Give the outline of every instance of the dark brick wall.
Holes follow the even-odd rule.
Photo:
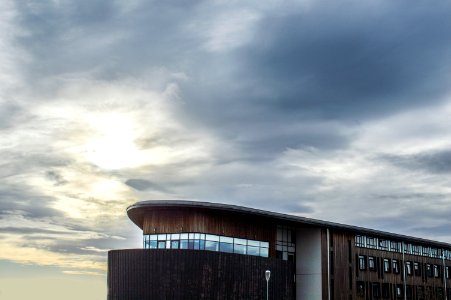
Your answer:
[[[130,250],[113,250],[108,253],[108,300],[180,299],[254,299],[259,300],[266,299],[266,281],[264,275],[265,270],[271,270],[271,278],[269,284],[269,299],[294,299],[294,266],[292,262],[282,261],[277,259],[207,251],[160,249],[134,249]]]

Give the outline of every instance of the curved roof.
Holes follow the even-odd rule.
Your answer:
[[[424,244],[431,244],[442,247],[451,248],[451,244],[425,239],[371,229],[357,226],[349,225],[315,219],[263,210],[241,206],[221,203],[206,202],[187,200],[148,200],[138,202],[132,205],[127,208],[127,215],[138,227],[143,228],[143,217],[146,211],[154,209],[175,208],[184,209],[191,208],[206,209],[221,212],[232,212],[264,217],[270,219],[312,226],[353,232],[357,234],[367,235],[371,235],[379,237],[384,237],[388,239],[404,240]]]

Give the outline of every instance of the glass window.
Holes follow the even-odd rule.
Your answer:
[[[259,256],[259,247],[251,246],[247,246],[247,254],[250,255]]]
[[[206,234],[206,240],[209,241],[214,241],[219,242],[219,236],[215,235],[212,235]]]
[[[166,240],[166,234],[158,234],[158,238],[159,242],[161,240]]]
[[[384,272],[387,273],[391,272],[390,261],[390,259],[386,258],[385,257],[383,262],[384,268]]]
[[[220,238],[220,242],[233,244],[233,238],[229,237],[221,236]]]
[[[376,269],[375,257],[369,256],[368,259],[368,267],[370,271],[375,271]]]
[[[158,249],[165,249],[166,243],[166,241],[158,241]]]
[[[378,299],[380,298],[380,284],[378,283],[372,283],[372,290],[373,298]]]
[[[232,243],[228,243],[220,242],[220,250],[218,250],[222,252],[233,253],[233,245]]]
[[[446,266],[445,271],[445,275],[446,279],[449,279],[449,268],[450,267]]]
[[[181,233],[180,235],[180,239],[187,240],[188,238],[188,233]]]
[[[171,234],[171,240],[179,240],[180,238],[180,234]]]
[[[269,255],[268,248],[260,248],[260,256],[264,257],[268,257]]]
[[[433,277],[432,266],[430,264],[426,264],[426,273],[427,277]]]
[[[150,241],[149,244],[149,248],[152,249],[156,249],[158,244],[157,243],[159,242],[155,241]]]
[[[368,248],[372,248],[376,249],[377,247],[377,238],[371,237],[367,237],[366,243],[366,247]]]
[[[267,242],[262,242],[260,243],[261,247],[268,248],[269,248],[269,243]]]
[[[435,265],[433,266],[434,270],[434,277],[438,278],[439,276],[440,278],[440,269],[438,265]]]
[[[178,249],[179,247],[179,241],[177,240],[172,240],[171,243],[171,249]]]
[[[195,234],[193,233],[189,233],[189,239],[192,240],[195,238]]]
[[[408,261],[405,262],[406,271],[407,275],[411,275],[410,276],[413,274],[412,269],[412,262]]]
[[[258,241],[252,240],[248,240],[248,245],[250,246],[254,246],[258,247],[260,246],[260,242]]]
[[[149,238],[151,240],[157,240],[157,235],[150,235]]]
[[[400,272],[399,264],[398,260],[393,259],[392,261],[392,265],[393,273],[399,274]]]
[[[365,236],[357,235],[355,238],[355,245],[358,247],[365,247],[365,241],[366,237]]]
[[[246,254],[246,245],[239,244],[235,244],[234,247],[234,253],[242,254]]]
[[[388,250],[389,246],[389,242],[388,240],[380,239],[379,240],[379,249],[382,250]]]
[[[188,249],[188,240],[186,239],[182,240],[180,240],[180,249]]]
[[[205,250],[214,251],[219,251],[219,242],[215,241],[209,241],[208,239],[205,243]]]
[[[169,241],[166,241],[166,246],[165,247],[166,249],[170,249],[171,247],[171,241],[167,240]]]
[[[420,266],[418,262],[414,262],[413,267],[414,265],[414,275],[417,276],[421,276],[421,270]]]
[[[358,262],[359,270],[366,270],[366,257],[362,255],[359,255],[358,258]]]

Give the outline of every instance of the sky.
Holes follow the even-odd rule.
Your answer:
[[[141,231],[126,217],[126,207],[140,200],[183,199],[227,203],[378,229],[451,243],[451,38],[451,1],[364,0],[206,1],[76,0],[2,0],[0,6],[0,300],[27,299],[106,299],[106,257],[108,249],[141,248]]]

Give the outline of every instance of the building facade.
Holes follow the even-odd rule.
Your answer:
[[[108,253],[108,299],[267,299],[294,299],[317,300],[424,299],[451,299],[451,245],[433,241],[385,232],[232,205],[191,201],[166,200],[138,202],[127,209],[128,216],[143,232],[143,249],[113,250]],[[270,281],[265,280],[265,270],[271,270]]]

